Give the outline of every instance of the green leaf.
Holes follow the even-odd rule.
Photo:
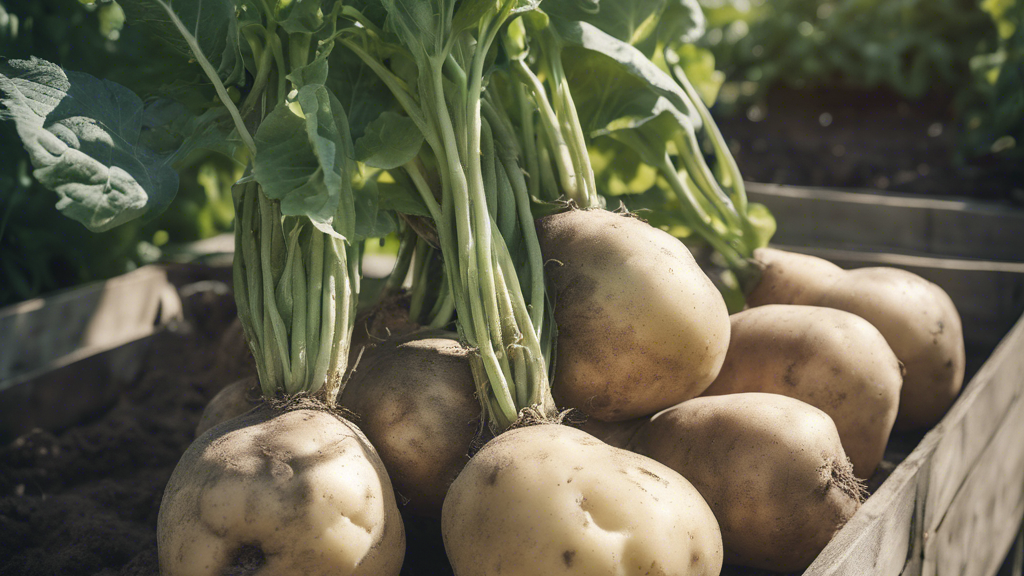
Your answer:
[[[281,1],[284,6],[276,16],[278,22],[284,30],[290,33],[313,33],[319,30],[324,24],[323,14],[329,13],[330,8],[325,6],[322,11],[321,0],[291,0],[286,3]]]
[[[143,112],[142,127],[139,143],[149,149],[161,154],[169,155],[172,166],[179,168],[191,153],[197,150],[207,150],[217,152],[231,158],[243,144],[238,136],[229,113],[223,108],[212,108],[198,116],[189,112],[186,107],[172,100],[161,99],[147,103]]]
[[[667,99],[675,109],[686,115],[696,130],[703,126],[700,116],[683,90],[670,75],[661,69],[636,48],[585,22],[553,22],[563,43],[606,57],[600,64],[600,68],[591,73],[594,78],[600,78],[606,85],[602,92],[621,101],[627,101],[633,86],[643,86],[644,91],[651,92]],[[574,56],[568,47],[562,61],[568,75],[570,65],[579,71],[578,57]],[[618,80],[632,78],[627,85],[620,85]],[[616,81],[609,79],[610,75],[615,75]],[[574,99],[579,92],[573,91]]]
[[[660,19],[657,28],[657,35],[660,43],[666,46],[673,46],[691,44],[698,41],[704,34],[706,29],[706,20],[700,5],[697,0],[670,0],[667,8]]]
[[[120,4],[124,10],[129,25],[142,24],[149,27],[175,50],[187,59],[195,59],[184,33],[188,34],[193,38],[222,81],[227,84],[241,83],[244,68],[239,45],[239,37],[236,16],[236,4],[234,0],[120,0]],[[168,13],[169,9],[175,14],[185,28],[184,32],[177,27]],[[250,2],[248,8],[253,9]]]
[[[356,237],[363,239],[368,238],[380,238],[386,236],[397,229],[397,223],[393,215],[382,209],[379,186],[375,180],[366,180],[361,188],[353,190],[355,201],[354,205],[356,226],[355,231]]]
[[[352,138],[358,141],[363,135],[367,126],[385,111],[399,108],[390,90],[377,74],[357,56],[349,50],[339,48],[332,51],[328,58],[330,73],[325,84],[343,105],[348,117]]]
[[[356,143],[356,159],[370,166],[387,170],[399,168],[414,158],[418,154],[424,140],[424,137],[413,120],[408,117],[389,111],[382,114],[366,128],[364,135]]]
[[[393,182],[385,183],[377,182],[379,193],[379,206],[381,210],[388,210],[404,214],[430,218],[432,215],[420,196],[414,190]]]
[[[659,26],[660,16],[666,5],[666,0],[635,0],[621,1],[605,0],[601,2],[597,0],[582,1],[578,0],[544,0],[542,9],[551,16],[553,20],[565,22],[580,21],[587,22],[620,41],[635,45],[645,39]]]
[[[138,96],[122,86],[81,73],[65,72],[54,64],[37,58],[0,62],[0,117],[12,119],[35,168],[34,175],[42,185],[58,193],[57,209],[95,231],[106,230],[150,212],[159,213],[170,203],[177,191],[178,176],[169,165],[170,158],[141,146],[143,105]]]
[[[451,25],[454,0],[381,0],[388,12],[387,24],[398,36],[404,45],[418,58],[431,58],[443,55],[447,38]]]

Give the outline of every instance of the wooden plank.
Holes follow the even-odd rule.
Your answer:
[[[974,465],[952,500],[935,529],[926,540],[924,564],[922,574],[926,576],[991,576],[997,572],[1007,552],[1016,538],[1020,521],[1024,514],[1024,447],[1020,444],[1024,435],[1024,400],[1018,397],[1000,427]]]
[[[803,576],[920,575],[935,576],[935,538],[951,507],[959,506],[970,512],[971,505],[983,500],[988,486],[995,486],[994,478],[1004,479],[1004,492],[1001,500],[1006,506],[996,523],[988,525],[991,529],[987,554],[997,556],[995,568],[1010,545],[1005,534],[1011,538],[1024,512],[1024,495],[1017,501],[1013,487],[1024,494],[1024,427],[1024,328],[1022,317],[965,389],[964,393],[946,416],[896,469],[822,552]],[[971,468],[982,470],[975,479]],[[954,532],[952,520],[944,527]],[[999,468],[988,459],[996,460],[1003,465]],[[968,549],[980,546],[968,543]],[[998,439],[998,448],[992,447]]]
[[[962,492],[962,487],[969,474],[983,464],[981,460],[996,435],[1007,427],[1024,423],[1024,418],[1016,417],[1022,422],[1015,422],[1011,409],[1018,404],[1024,393],[1024,318],[1003,341],[964,391],[961,397],[931,434],[939,437],[933,456],[933,467],[930,475],[924,527],[926,536],[936,531],[956,496]],[[1011,446],[1010,451],[1024,456],[1024,446]],[[1017,481],[1024,490],[1024,470]],[[1017,440],[1024,438],[1023,429]],[[1006,454],[1011,459],[1015,454]]]
[[[766,204],[780,224],[774,241],[785,244],[808,245],[833,248],[928,254],[964,258],[1024,262],[1024,209],[1005,203],[952,199],[937,199],[918,196],[875,192],[866,190],[854,191],[746,183],[750,201]]]
[[[896,576],[901,574],[909,556],[913,553],[916,520],[920,515],[919,509],[922,473],[930,464],[930,451],[924,449],[913,452],[863,505],[849,522],[833,539],[805,572],[803,576]]]
[[[13,385],[19,376],[58,365],[60,358],[87,350],[93,353],[112,348],[152,333],[154,324],[180,314],[181,304],[173,287],[168,283],[165,270],[155,266],[148,266],[109,280],[90,284],[0,309],[0,390]]]

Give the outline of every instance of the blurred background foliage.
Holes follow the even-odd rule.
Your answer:
[[[89,233],[81,224],[63,216],[55,209],[56,195],[38,185],[31,176],[31,166],[10,122],[0,125],[0,306],[87,281],[111,277],[177,252],[180,245],[231,230],[233,219],[230,185],[241,176],[241,164],[218,154],[201,152],[189,159],[180,179],[180,190],[173,204],[163,214],[148,222],[134,221],[102,234]],[[0,0],[0,56],[13,59],[37,56],[59,64],[67,69],[81,71],[122,83],[147,98],[168,92],[164,78],[189,78],[188,73],[166,74],[167,65],[183,66],[180,61],[148,35],[136,32],[125,26],[124,13],[116,2],[109,0]]]
[[[713,54],[716,68],[726,75],[717,100],[716,114],[726,116],[745,111],[774,87],[888,90],[911,102],[926,98],[947,99],[958,129],[958,161],[984,159],[993,155],[1014,160],[1021,158],[1024,133],[1024,34],[1020,25],[1024,11],[1024,0],[700,0],[708,21],[708,30],[697,45]]]
[[[947,101],[953,125],[957,128],[955,162],[987,166],[1021,165],[1024,145],[1024,0],[700,0],[708,23],[706,34],[692,44],[675,46],[668,55],[683,67],[702,97],[720,119],[749,111],[774,88],[886,90],[911,103],[924,99]],[[0,306],[81,282],[108,277],[174,254],[177,246],[229,230],[233,219],[230,186],[240,175],[241,163],[212,153],[197,153],[184,169],[177,198],[167,211],[150,222],[134,222],[103,234],[93,234],[55,210],[56,195],[35,185],[28,161],[8,123],[0,123]],[[120,82],[146,98],[179,94],[180,86],[203,84],[199,67],[142,32],[125,25],[123,12],[114,0],[0,0],[0,57],[21,58],[36,55],[69,68]],[[214,98],[212,91],[184,104],[200,109]],[[595,151],[595,165],[616,161]]]

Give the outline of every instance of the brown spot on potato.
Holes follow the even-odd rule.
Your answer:
[[[793,362],[788,365],[783,376],[783,380],[785,384],[791,387],[797,387],[798,383],[795,376],[795,369],[798,362]]]
[[[255,573],[263,567],[266,563],[266,557],[261,547],[257,544],[244,544],[235,550],[230,564],[223,576],[247,576]]]
[[[564,563],[567,568],[571,568],[573,564],[574,558],[576,554],[576,550],[567,550],[563,552],[562,557]]]
[[[697,565],[700,562],[701,558],[699,553],[695,552],[691,554],[690,562],[691,566]]]
[[[497,483],[498,477],[500,470],[500,466],[495,466],[491,471],[487,478],[487,484],[492,486]]]

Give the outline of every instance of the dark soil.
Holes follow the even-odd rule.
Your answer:
[[[226,357],[218,353],[221,337],[235,316],[233,297],[222,291],[198,291],[185,298],[186,322],[157,336],[148,352],[147,367],[108,412],[75,428],[55,433],[37,429],[0,448],[0,574],[7,576],[128,576],[157,576],[156,522],[163,489],[176,463],[193,439],[193,432],[206,402],[226,385],[255,371],[249,357]],[[410,518],[406,523],[408,550],[403,575],[450,575],[437,522]]]
[[[1008,200],[1024,203],[1024,167],[1020,163],[1002,162],[990,157],[974,159],[970,163],[954,161],[957,151],[957,129],[950,101],[942,96],[911,103],[887,92],[840,89],[798,90],[779,87],[768,93],[764,102],[732,115],[716,119],[737,160],[741,172],[748,181],[793,185],[850,188],[872,188],[885,191]]]

